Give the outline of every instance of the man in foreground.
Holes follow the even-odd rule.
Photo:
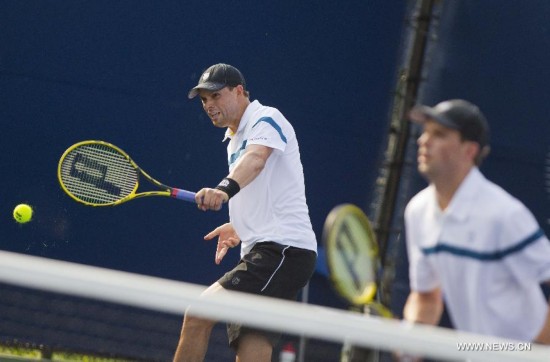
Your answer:
[[[257,101],[251,102],[244,78],[238,68],[225,64],[217,64],[210,67],[202,74],[197,85],[189,93],[189,99],[199,95],[204,109],[214,126],[226,129],[225,139],[229,139],[227,150],[229,173],[215,188],[202,188],[196,195],[197,206],[202,210],[220,210],[224,203],[229,203],[229,222],[220,226],[205,236],[207,240],[218,237],[215,261],[218,265],[229,249],[241,244],[241,259],[238,265],[209,287],[205,294],[216,293],[222,299],[224,290],[232,290],[285,299],[295,300],[301,287],[306,285],[315,268],[317,243],[312,228],[305,196],[304,178],[297,139],[293,127],[277,109],[264,106]],[[235,349],[238,362],[269,362],[280,334],[254,329],[238,324],[229,324],[228,329],[229,344]],[[192,307],[186,314],[174,361],[202,362],[206,353],[211,330],[216,322],[193,316]]]

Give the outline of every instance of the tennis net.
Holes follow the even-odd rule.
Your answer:
[[[8,252],[0,251],[0,342],[35,344],[47,349],[70,349],[120,357],[128,360],[169,361],[177,342],[183,312],[187,306],[191,306],[194,314],[216,320],[241,323],[260,328],[281,331],[296,345],[301,335],[308,339],[306,351],[300,351],[304,361],[339,361],[342,344],[392,351],[440,360],[503,361],[546,361],[550,355],[550,348],[434,327],[410,324],[327,307],[280,300],[229,291],[221,298],[200,295],[205,287],[176,281]],[[225,340],[224,332],[221,328],[213,335],[207,357],[207,361],[227,361],[234,358]]]

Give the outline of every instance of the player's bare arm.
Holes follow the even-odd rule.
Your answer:
[[[238,184],[238,188],[243,188],[251,182],[260,174],[273,150],[272,148],[261,145],[249,145],[244,153],[237,162],[235,166],[227,177]],[[220,210],[223,204],[229,201],[229,197],[228,193],[216,188],[202,188],[196,195],[196,201],[199,209],[204,211],[209,210]]]
[[[438,324],[442,314],[443,306],[442,298],[440,289],[438,288],[428,292],[411,292],[406,302],[404,309],[404,319],[413,322],[434,325]]]
[[[537,343],[540,343],[550,345],[550,307],[549,305],[549,309],[547,313],[543,327],[537,336],[534,341]],[[550,286],[550,281],[548,281],[545,283],[549,288]],[[549,299],[549,303],[550,305],[550,300]]]
[[[243,188],[255,179],[260,174],[273,150],[272,148],[261,145],[249,145],[246,150],[228,176],[230,178],[236,181],[242,189]]]

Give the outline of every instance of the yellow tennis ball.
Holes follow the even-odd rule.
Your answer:
[[[15,220],[19,223],[26,223],[32,220],[33,211],[32,207],[27,204],[19,204],[14,208],[13,212],[13,216]]]

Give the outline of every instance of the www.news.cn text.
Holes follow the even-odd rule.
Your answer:
[[[515,343],[511,342],[495,343],[484,343],[466,342],[462,343],[458,342],[457,347],[458,351],[521,351],[531,351],[532,344],[527,342],[521,342]]]

